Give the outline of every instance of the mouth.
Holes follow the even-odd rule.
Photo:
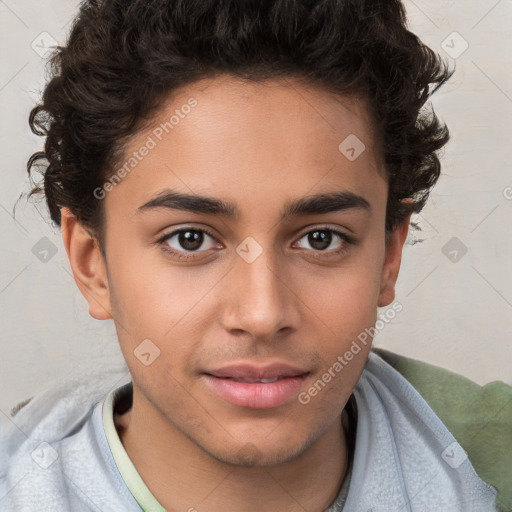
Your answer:
[[[280,376],[282,377],[266,378],[257,379],[245,378],[223,377],[216,377],[219,378],[229,379],[236,382],[253,383],[266,383],[264,384],[275,382],[286,378],[290,378],[291,377]]]
[[[235,406],[254,409],[268,409],[277,407],[290,400],[298,394],[309,372],[303,372],[287,369],[288,375],[278,375],[268,376],[268,374],[277,370],[267,371],[267,376],[240,376],[240,371],[231,369],[230,373],[238,373],[238,375],[219,375],[219,373],[226,373],[227,371],[203,374],[204,382],[215,395]],[[258,373],[258,370],[251,373]]]

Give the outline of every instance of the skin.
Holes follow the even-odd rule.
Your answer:
[[[337,96],[293,78],[252,83],[226,75],[205,79],[174,92],[162,106],[153,126],[134,136],[125,148],[127,156],[141,147],[156,125],[166,120],[192,96],[199,102],[122,181],[106,194],[106,260],[102,257],[96,241],[67,208],[62,209],[63,239],[76,282],[88,302],[90,315],[97,319],[113,319],[122,350],[133,379],[133,408],[115,419],[123,445],[150,491],[167,510],[248,511],[324,511],[336,497],[347,470],[347,445],[340,419],[345,405],[362,372],[370,349],[370,342],[305,406],[294,397],[274,409],[253,409],[232,405],[210,391],[201,372],[236,362],[285,362],[310,371],[300,391],[307,391],[366,328],[375,325],[377,308],[392,304],[409,218],[385,240],[387,182],[375,145],[371,119],[361,98]],[[203,194],[236,203],[242,215],[237,219],[163,208],[139,213],[136,209],[167,187],[186,193]],[[349,191],[365,197],[372,210],[352,209],[280,220],[280,211],[288,200],[334,191]],[[157,239],[182,227],[211,229],[216,238],[204,234],[203,244],[193,252],[180,245],[178,235],[158,244]],[[348,244],[333,233],[330,245],[324,251],[307,235],[316,229],[336,229],[357,239],[355,244]],[[367,146],[355,161],[349,161],[337,147],[352,132]],[[133,352],[147,337],[160,349],[160,356],[146,367]],[[248,235],[254,238],[264,252],[249,264],[235,250]],[[161,249],[165,245],[193,258],[183,261]],[[343,254],[334,252],[346,243]]]

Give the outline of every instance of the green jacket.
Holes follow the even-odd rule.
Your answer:
[[[498,494],[496,503],[502,512],[512,512],[512,387],[501,381],[494,381],[482,386],[461,375],[433,365],[378,348],[372,350],[405,377],[422,396],[450,431],[467,453],[469,459],[480,478],[497,489]]]

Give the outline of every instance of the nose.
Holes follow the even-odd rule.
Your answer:
[[[281,331],[288,329],[296,329],[299,315],[296,305],[297,298],[293,291],[290,274],[286,270],[281,260],[281,266],[270,249],[265,249],[256,259],[250,263],[237,255],[234,262],[234,267],[228,277],[226,299],[223,305],[222,319],[223,327],[230,332],[240,334],[240,330],[249,334],[255,339],[264,340],[274,338]]]

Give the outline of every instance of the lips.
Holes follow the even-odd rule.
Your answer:
[[[267,409],[279,406],[289,400],[299,392],[309,372],[303,369],[284,364],[275,364],[264,366],[257,366],[249,364],[238,364],[208,371],[204,373],[204,380],[209,389],[222,399],[236,406],[257,409]]]
[[[233,380],[237,382],[250,383],[270,383],[278,381],[276,380],[281,380],[288,377],[280,376],[282,377],[254,379],[248,378],[216,377],[218,378],[222,378],[229,379]]]
[[[209,371],[204,373],[220,378],[229,378],[237,380],[241,380],[246,379],[256,381],[260,381],[263,379],[277,379],[289,377],[295,377],[310,373],[303,369],[280,363],[263,366],[257,366],[249,364],[242,364],[232,365]]]

